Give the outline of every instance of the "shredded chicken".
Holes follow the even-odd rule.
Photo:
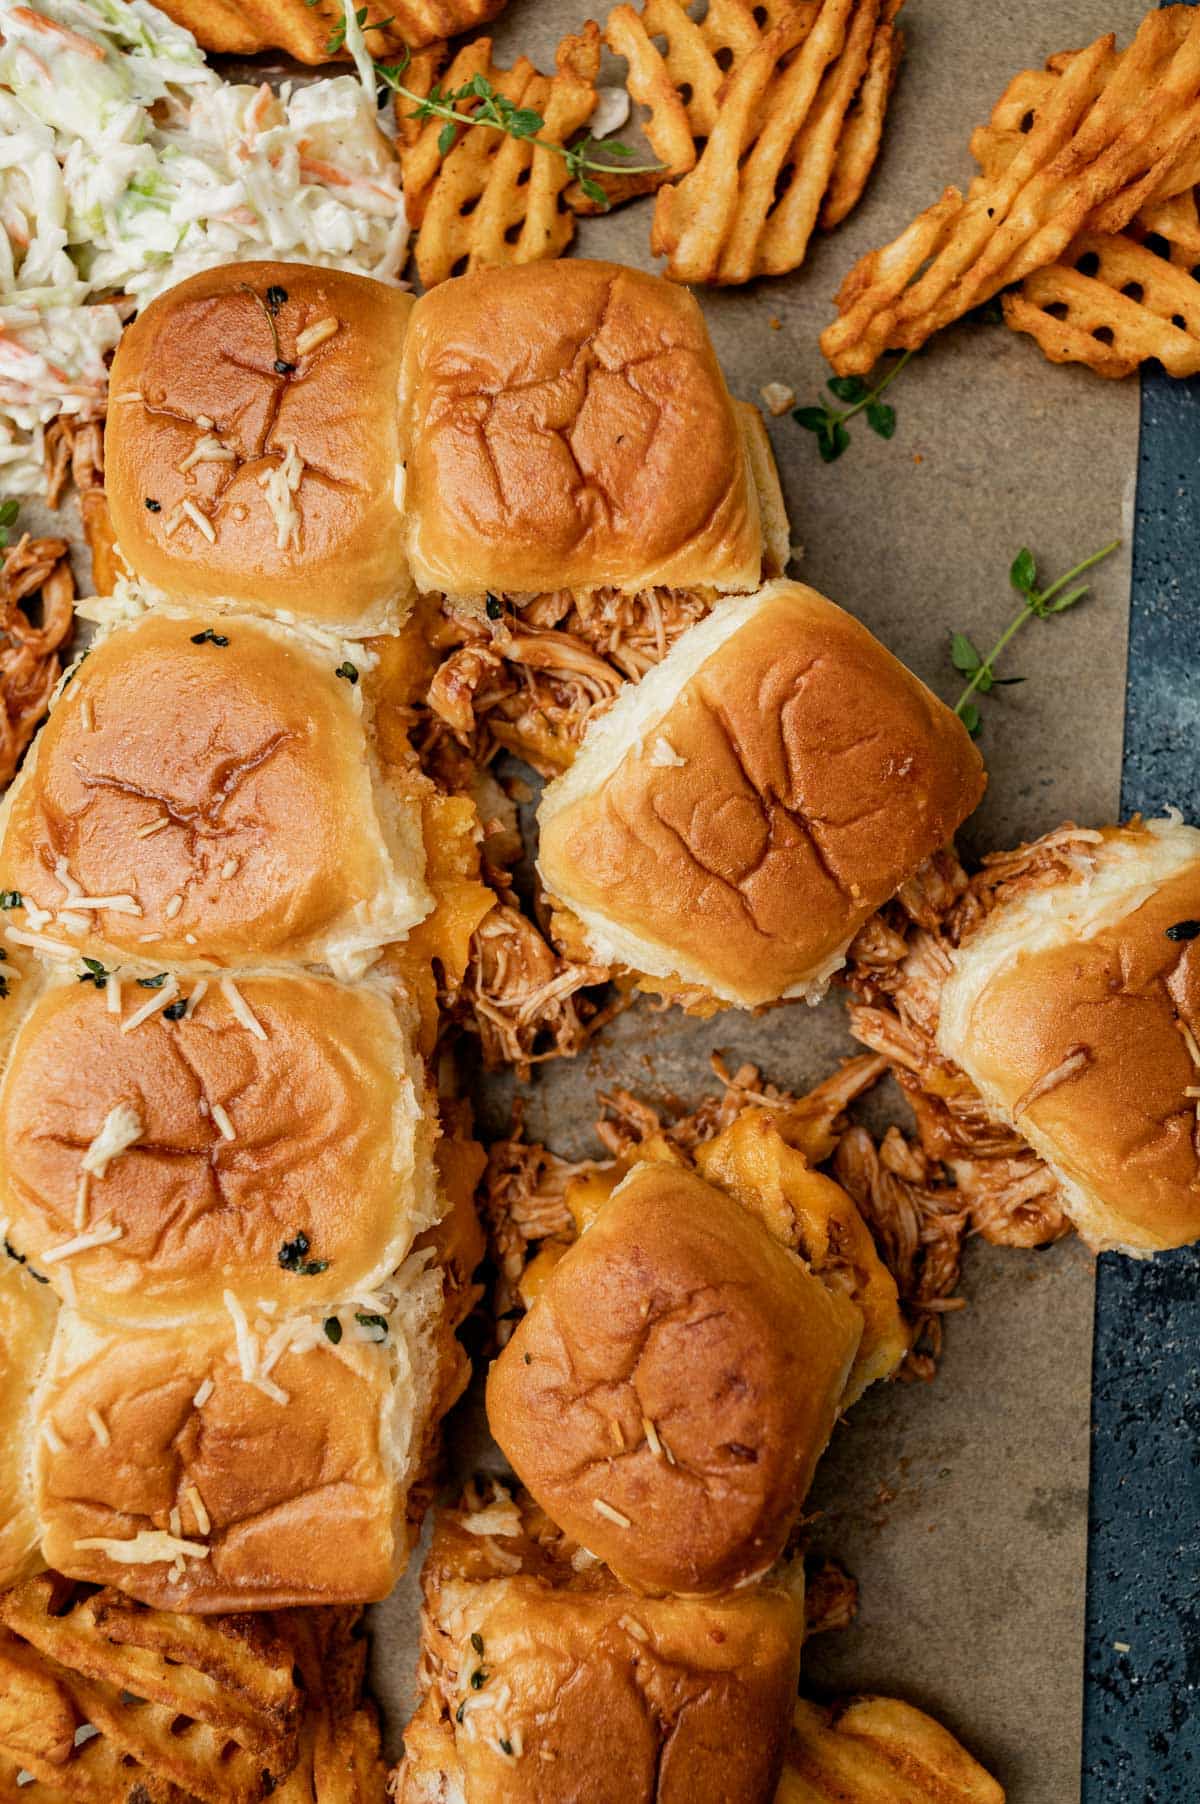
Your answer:
[[[32,538],[25,534],[4,552],[0,568],[0,789],[9,782],[46,709],[62,668],[61,649],[72,633],[75,588],[69,562],[67,541],[61,538]]]
[[[894,1127],[889,1128],[878,1148],[864,1128],[852,1126],[843,1136],[833,1157],[834,1174],[868,1223],[884,1261],[895,1278],[904,1310],[914,1329],[913,1343],[899,1374],[903,1378],[932,1379],[942,1347],[942,1315],[963,1306],[963,1299],[954,1295],[959,1282],[962,1246],[969,1219],[959,1191],[938,1174],[940,1169]]]
[[[832,1159],[834,1175],[859,1209],[898,1288],[903,1311],[914,1330],[913,1347],[899,1373],[902,1378],[932,1378],[942,1346],[942,1315],[963,1306],[953,1294],[959,1281],[962,1242],[970,1222],[960,1192],[927,1156],[892,1127],[877,1150],[866,1129],[846,1126],[845,1110],[886,1073],[883,1057],[855,1057],[803,1097],[762,1082],[757,1068],[746,1063],[731,1075],[718,1054],[711,1060],[722,1091],[705,1097],[694,1111],[672,1116],[622,1089],[600,1095],[606,1113],[594,1129],[611,1157],[572,1162],[525,1138],[519,1102],[511,1135],[491,1146],[481,1203],[498,1273],[494,1304],[502,1342],[523,1309],[518,1288],[534,1246],[573,1241],[576,1227],[565,1198],[572,1179],[610,1170],[651,1138],[665,1138],[685,1156],[726,1129],[745,1108],[768,1108],[788,1115],[788,1138],[800,1137],[814,1162]],[[823,1269],[825,1280],[836,1282],[836,1258]]]
[[[1002,902],[1033,889],[1051,886],[1085,869],[1099,833],[1068,824],[1035,842],[986,857],[979,872],[970,879],[952,853],[939,853],[859,933],[850,950],[845,979],[860,1001],[851,1008],[851,1030],[861,1042],[886,1060],[913,1108],[924,1158],[948,1168],[957,1187],[958,1204],[972,1229],[993,1243],[1026,1247],[1045,1245],[1070,1231],[1056,1178],[1019,1135],[994,1119],[966,1075],[936,1049],[941,989],[951,969],[950,953]],[[1050,1075],[1058,1082],[1070,1074],[1065,1069]]]
[[[44,464],[48,505],[55,510],[59,508],[69,479],[73,481],[81,496],[92,490],[102,488],[104,469],[103,444],[103,422],[95,420],[87,421],[61,415],[47,426],[44,436]]]
[[[579,993],[607,982],[606,969],[573,963],[556,954],[534,922],[513,905],[503,901],[483,921],[472,938],[470,963],[459,999],[470,1012],[467,1025],[478,1034],[485,1064],[490,1069],[509,1065],[524,1077],[533,1064],[579,1052],[598,1026],[599,1004]]]
[[[444,610],[439,637],[447,652],[427,692],[428,707],[480,765],[504,747],[520,756],[548,778],[566,769],[590,722],[608,709],[626,681],[637,681],[664,656],[681,634],[709,611],[710,599],[690,592],[650,590],[633,596],[606,591],[582,599],[562,591],[540,596],[518,613],[504,612],[496,620]]]

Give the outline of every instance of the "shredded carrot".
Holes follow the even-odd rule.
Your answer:
[[[105,51],[92,41],[55,21],[46,18],[29,8],[21,6],[11,9],[10,18],[44,34],[59,37],[71,48],[93,60],[105,62]]]

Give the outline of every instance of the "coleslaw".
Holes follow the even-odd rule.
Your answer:
[[[294,259],[397,280],[406,254],[408,230],[395,155],[377,125],[373,95],[350,73],[281,89],[228,84],[208,66],[192,35],[145,0],[0,0],[0,473],[0,495],[41,493],[44,428],[61,413],[85,421],[103,416],[107,384],[106,360],[130,311],[197,270],[246,258]]]

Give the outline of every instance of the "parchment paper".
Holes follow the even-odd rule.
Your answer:
[[[1073,1241],[1041,1255],[972,1247],[965,1278],[969,1309],[949,1321],[947,1354],[934,1385],[876,1387],[837,1434],[819,1474],[813,1502],[827,1513],[819,1538],[861,1581],[861,1613],[853,1629],[809,1644],[808,1679],[836,1690],[874,1688],[912,1699],[947,1721],[1000,1777],[1013,1804],[1062,1804],[1079,1794],[1092,1264]],[[1139,426],[1137,388],[1049,366],[1031,343],[998,326],[963,325],[934,342],[894,386],[898,433],[886,444],[857,422],[850,451],[832,468],[820,464],[813,439],[785,418],[769,423],[802,558],[794,572],[855,612],[948,701],[962,686],[946,655],[952,628],[989,647],[1015,610],[1006,570],[1023,543],[1053,575],[1127,529]],[[699,295],[733,392],[751,400],[768,380],[789,383],[802,404],[816,400],[826,372],[816,344],[838,283],[858,253],[888,240],[948,182],[971,179],[967,142],[1014,72],[1114,28],[1125,41],[1144,12],[1143,0],[908,1],[902,18],[910,41],[880,164],[862,207],[790,279]],[[1121,753],[1128,565],[1122,556],[1097,574],[1093,599],[1067,617],[1026,631],[1005,669],[1029,680],[985,702],[982,746],[992,775],[987,799],[962,837],[969,853],[1014,843],[1071,817],[1095,823],[1115,817]],[[647,1095],[692,1099],[714,1085],[707,1059],[714,1047],[796,1088],[816,1080],[850,1047],[839,1000],[812,1011],[800,1005],[755,1020],[731,1011],[706,1024],[640,1007],[618,1019],[579,1062],[544,1066],[530,1086],[529,1132],[569,1155],[596,1151],[588,1132],[596,1090],[616,1081]],[[413,1573],[376,1617],[376,1678],[394,1751],[407,1711],[415,1645],[416,1583]],[[584,0],[514,0],[495,33],[501,51],[524,51],[549,68],[556,39],[587,17]],[[650,268],[648,202],[583,226],[576,249]],[[476,1400],[454,1424],[455,1455],[463,1471],[488,1452]],[[483,1083],[478,1100],[484,1126],[503,1131],[512,1086],[501,1078]]]

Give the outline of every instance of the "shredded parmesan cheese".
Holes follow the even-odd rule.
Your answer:
[[[107,1425],[98,1409],[91,1407],[87,1412],[87,1419],[97,1442],[106,1449],[111,1443],[111,1435]]]
[[[228,978],[222,978],[220,984],[221,990],[235,1018],[243,1027],[257,1038],[264,1041],[268,1038],[266,1032],[245,1001],[233,980]]]
[[[67,943],[53,939],[37,933],[30,933],[14,928],[6,928],[5,937],[12,942],[41,952],[48,956],[61,959],[73,960],[77,955],[75,948]]]
[[[182,1529],[181,1514],[176,1505],[169,1510],[168,1525],[171,1536],[177,1540],[181,1535]]]
[[[80,704],[80,722],[84,732],[91,733],[94,729],[94,719],[92,703],[89,697],[85,697]]]
[[[214,1103],[211,1107],[211,1117],[224,1140],[233,1142],[236,1138],[236,1133],[227,1111],[220,1103]]]
[[[137,1112],[129,1104],[121,1103],[109,1111],[101,1128],[81,1157],[80,1168],[82,1173],[102,1179],[106,1176],[109,1165],[137,1142],[144,1130]]]
[[[265,471],[258,479],[260,486],[264,489],[267,505],[275,523],[277,549],[284,550],[299,537],[300,518],[295,506],[294,498],[303,476],[304,466],[293,441],[289,441],[284,459]]]
[[[204,513],[190,500],[185,500],[181,505],[184,516],[191,520],[209,543],[215,543],[216,533],[212,523]]]
[[[593,1499],[593,1507],[596,1513],[620,1527],[627,1528],[632,1526],[632,1520],[601,1498]]]
[[[170,897],[164,907],[164,918],[169,921],[175,918],[181,910],[183,905],[183,895],[177,892]]]
[[[648,1634],[643,1625],[631,1617],[626,1615],[618,1618],[618,1626],[635,1639],[644,1643],[648,1641]]]
[[[88,1206],[88,1194],[89,1176],[86,1171],[81,1171],[77,1182],[74,1218],[73,1224],[77,1231],[82,1231],[86,1225]]]
[[[296,353],[301,357],[306,355],[333,336],[339,329],[339,322],[335,317],[329,316],[307,328],[298,335],[296,341]]]
[[[644,1435],[653,1455],[659,1458],[663,1458],[662,1444],[657,1433],[655,1425],[651,1419],[643,1417],[642,1426]]]
[[[239,867],[239,861],[235,858],[231,857],[225,861],[221,868],[220,875],[223,880],[227,881],[235,875]]]
[[[147,838],[160,832],[170,824],[168,816],[163,815],[137,829],[135,836],[142,839]]]
[[[236,462],[236,454],[232,449],[222,444],[219,438],[207,433],[198,439],[189,453],[177,467],[178,474],[185,474],[196,465],[205,462]]]
[[[143,910],[133,895],[125,893],[110,896],[90,897],[80,894],[71,898],[72,911],[104,911],[141,917]]]
[[[192,1399],[193,1408],[202,1409],[213,1393],[214,1387],[212,1378],[206,1378],[199,1387]]]
[[[193,1483],[186,1487],[185,1496],[193,1513],[199,1532],[204,1535],[208,1535],[211,1528],[211,1521],[199,1492]]]
[[[42,1424],[41,1431],[42,1437],[52,1453],[61,1455],[64,1451],[64,1444],[49,1419]]]
[[[121,1033],[126,1034],[131,1032],[173,1000],[178,994],[178,982],[175,976],[171,975],[164,986],[151,994],[150,998],[121,1023]]]
[[[99,1551],[115,1563],[128,1565],[172,1562],[186,1558],[204,1559],[208,1557],[210,1549],[202,1543],[181,1539],[159,1530],[141,1530],[131,1539],[116,1539],[104,1537],[91,1537],[75,1540],[75,1549]]]
[[[187,1000],[186,1018],[190,1019],[195,1012],[208,988],[208,983],[207,979],[201,979],[195,985]]]
[[[46,1250],[40,1256],[41,1264],[51,1264],[89,1250],[113,1243],[122,1237],[124,1229],[109,1218],[96,1228]]]
[[[106,1009],[108,1013],[119,1017],[121,1013],[121,1004],[122,1000],[120,979],[114,973],[109,975],[105,990],[106,1002]]]

